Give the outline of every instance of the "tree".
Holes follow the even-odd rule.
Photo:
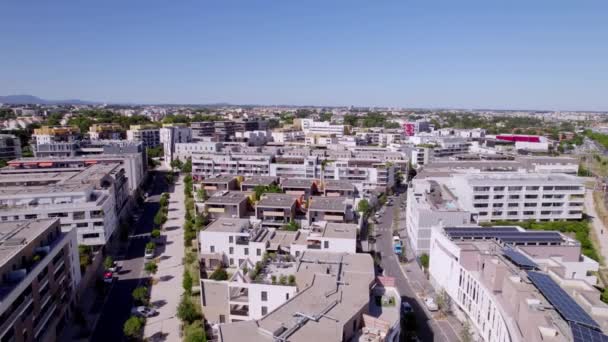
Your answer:
[[[425,271],[427,270],[429,266],[430,258],[428,254],[424,253],[420,256],[420,262],[422,266],[425,270]]]
[[[323,122],[327,122],[331,121],[332,115],[332,113],[330,112],[324,112],[326,113],[321,113],[319,116],[319,120]]]
[[[214,270],[214,272],[208,277],[213,280],[220,281],[228,280],[228,275],[226,271],[223,267],[219,266]]]
[[[181,170],[183,166],[183,164],[180,159],[175,159],[171,161],[170,165],[172,169],[179,169]]]
[[[297,222],[296,222],[292,220],[289,223],[283,226],[283,229],[289,231],[296,231],[301,228],[300,227]]]
[[[148,242],[145,246],[145,250],[147,251],[151,251],[155,250],[156,244],[153,242]]]
[[[472,342],[473,340],[473,338],[470,324],[468,318],[464,323],[462,329],[460,333],[460,341],[463,342]]]
[[[296,279],[294,275],[292,274],[288,276],[288,284],[293,286],[294,285],[296,284]]]
[[[158,266],[155,261],[151,261],[145,264],[145,272],[149,274],[150,275],[156,274],[158,270]]]
[[[194,322],[191,324],[186,326],[184,336],[184,341],[187,342],[205,342],[207,341],[206,334],[202,326],[201,322]]]
[[[183,165],[181,169],[183,172],[187,173],[191,173],[192,171],[192,161],[189,157]]]
[[[182,285],[184,289],[186,294],[190,295],[192,291],[193,281],[193,280],[188,270],[186,269],[184,269],[183,279],[182,281]]]
[[[168,172],[165,176],[165,179],[168,184],[173,184],[174,180],[174,176],[172,172]]]
[[[450,312],[451,308],[451,301],[449,296],[446,290],[445,289],[441,289],[436,295],[436,296],[435,300],[440,311],[442,314],[446,315]]]
[[[107,256],[104,260],[104,267],[107,269],[111,268],[114,264],[114,261],[112,257],[111,256]]]
[[[366,215],[370,212],[371,208],[369,203],[367,199],[361,199],[358,204],[357,206],[357,210],[361,213],[365,215]]]
[[[139,286],[132,291],[132,296],[135,301],[143,305],[147,305],[148,301],[148,288],[144,286]]]
[[[160,237],[161,233],[162,232],[158,229],[153,229],[150,234],[153,239],[156,239]]]
[[[608,303],[608,288],[604,288],[604,289],[601,294],[601,297],[600,298],[603,302]]]
[[[159,210],[155,216],[154,219],[154,223],[156,226],[160,226],[164,224],[166,222],[167,218],[163,211],[161,210]]]
[[[182,295],[180,302],[177,309],[177,317],[181,320],[185,322],[191,323],[201,318],[200,314],[196,310],[194,305],[188,296]]]
[[[143,327],[144,321],[144,319],[139,317],[133,316],[132,316],[124,323],[123,330],[124,334],[128,337],[133,338],[137,338],[140,334]]]

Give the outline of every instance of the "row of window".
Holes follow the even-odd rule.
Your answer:
[[[545,194],[541,196],[544,199],[562,199],[566,196],[563,194]],[[487,200],[491,197],[488,195],[475,195],[473,200]],[[528,194],[523,197],[523,198],[528,199],[538,199],[540,195],[534,194]],[[521,195],[508,195],[507,199],[518,199],[522,198]],[[493,199],[501,199],[505,198],[505,195],[493,195]]]
[[[560,207],[564,206],[564,202],[546,202],[541,204],[542,207]],[[489,203],[477,203],[473,205],[476,208],[485,208],[489,207]],[[539,203],[535,202],[533,203],[524,203],[524,207],[537,207]],[[519,207],[521,203],[507,203],[507,207],[514,208]],[[504,203],[493,203],[492,206],[494,208],[502,208],[504,205]],[[570,203],[570,206],[582,206],[584,203]]]
[[[540,215],[562,215],[564,211],[542,211],[541,210]],[[518,211],[508,211],[507,214],[509,216],[517,216],[521,213]],[[536,215],[536,211],[523,211],[523,215],[525,216],[530,215]],[[582,214],[582,211],[568,211],[569,216],[570,215],[577,215]],[[503,215],[503,211],[493,211],[492,214],[494,216],[499,216]],[[488,216],[488,212],[482,211],[484,212],[479,212],[479,216]]]
[[[49,218],[65,218],[69,217],[69,213],[63,212],[59,212],[55,213],[48,213],[47,216]],[[74,212],[72,215],[73,220],[82,220],[86,219],[84,210],[79,212]],[[103,217],[103,211],[96,210],[98,211],[90,211],[90,218],[98,218]],[[23,219],[33,219],[44,218],[42,215],[34,214],[26,214]],[[9,221],[9,216],[0,216],[0,220],[5,221]],[[19,220],[21,216],[17,215],[13,215],[13,220]]]
[[[488,186],[474,186],[472,191],[479,192],[485,192],[493,190],[494,191],[505,191],[505,189],[509,191],[521,191],[525,189],[527,191],[537,191],[541,189],[541,186],[525,186],[527,187],[519,186],[507,186],[509,187],[501,186],[496,186],[492,187]],[[564,190],[568,191],[579,190],[583,190],[582,186],[542,186],[543,191],[559,191]]]

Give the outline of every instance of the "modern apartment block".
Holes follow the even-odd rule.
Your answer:
[[[58,142],[69,143],[74,142],[81,139],[81,137],[79,128],[75,126],[43,126],[43,127],[35,129],[32,137],[36,145],[40,145],[54,143]]]
[[[17,136],[9,134],[0,134],[0,160],[7,161],[20,158],[22,150],[21,149],[21,144],[20,140]]]
[[[198,142],[180,143],[175,143],[174,158],[178,158],[181,160],[185,160],[189,158],[193,158],[193,155],[197,154],[208,153],[215,153],[220,151],[223,147],[223,143],[219,142],[212,142],[196,141]]]
[[[258,201],[255,207],[255,217],[261,220],[264,226],[279,228],[295,220],[296,216],[300,214],[300,208],[301,204],[299,196],[286,194],[279,194],[267,193]]]
[[[600,300],[600,294],[594,286],[596,281],[594,274],[599,267],[598,263],[582,255],[579,242],[557,232],[543,231],[526,231],[518,227],[452,227],[440,228],[433,229],[429,271],[431,283],[437,291],[445,291],[460,314],[466,315],[480,340],[492,342],[521,341],[531,342],[552,341],[585,341],[606,340],[604,333],[608,328],[608,306]]]
[[[9,162],[7,168],[0,169],[0,175],[21,175],[26,179],[27,177],[34,178],[47,174],[54,174],[58,172],[75,172],[82,171],[90,166],[100,164],[119,164],[124,171],[130,195],[134,195],[138,190],[145,178],[147,170],[147,161],[145,150],[141,144],[135,144],[127,143],[123,144],[115,143],[103,145],[102,151],[107,153],[75,157],[31,158],[23,158],[15,160]]]
[[[230,299],[230,306],[223,313],[217,312],[217,316],[207,317],[212,322],[219,322],[222,317],[230,324],[219,324],[217,335],[220,341],[227,342],[248,340],[253,342],[288,341],[348,341],[357,336],[369,312],[370,289],[374,283],[374,271],[372,258],[367,254],[349,254],[308,251],[294,261],[279,259],[264,265],[263,276],[253,280],[243,277],[241,282],[231,281],[233,292],[216,287],[213,298]],[[292,276],[295,282],[293,294],[286,292],[282,285],[271,285],[273,277]],[[207,281],[203,280],[202,288],[206,291]],[[247,302],[239,301],[242,296],[247,296]],[[242,312],[249,312],[249,316],[237,315]],[[256,320],[244,320],[253,316]],[[238,272],[233,278],[241,277]]]
[[[339,138],[344,135],[344,125],[339,125],[328,122],[316,121],[312,119],[299,119],[299,123],[301,126],[302,130],[305,134],[320,135],[333,135]]]
[[[100,123],[96,124],[92,124],[89,128],[88,136],[92,140],[119,140],[125,138],[125,131],[119,124],[107,123]]]
[[[164,159],[166,166],[170,165],[171,161],[177,158],[184,162],[186,158],[180,159],[176,152],[176,145],[182,143],[189,143],[192,139],[192,130],[184,124],[164,124],[162,128],[161,127],[159,131],[160,137],[160,141],[163,145]]]
[[[494,174],[460,174],[452,177],[452,183],[456,193],[464,207],[478,214],[478,222],[487,222],[503,220],[510,220],[521,221],[528,220],[543,221],[566,220],[581,220],[583,212],[585,189],[583,180],[577,176],[558,174],[492,173]]]
[[[353,206],[354,202],[352,198],[338,197],[330,197],[314,196],[309,198],[309,203],[307,209],[307,215],[309,224],[314,222],[323,221],[342,223],[353,222],[355,217]]]
[[[160,134],[160,129],[155,125],[131,125],[129,130],[127,130],[127,140],[132,141],[141,142],[145,148],[152,148],[161,145]]]
[[[20,342],[33,341],[57,341],[63,327],[69,323],[68,318],[75,291],[80,281],[79,259],[75,229],[61,230],[58,219],[40,219],[34,220],[7,222],[0,222],[0,340]]]
[[[253,193],[249,192],[233,191],[219,191],[211,196],[202,203],[197,203],[198,210],[207,214],[209,218],[216,219],[221,217],[236,218],[242,218],[250,214],[250,204]]]
[[[201,181],[200,186],[208,193],[212,194],[218,192],[234,190],[238,190],[239,188],[238,184],[238,180],[235,176],[221,175],[219,176],[207,178]]]
[[[249,121],[217,121],[195,122],[191,122],[192,136],[193,141],[203,141],[209,138],[213,141],[218,142],[225,142],[233,140],[236,132],[259,131],[266,130],[268,124],[264,121],[258,120],[253,120]]]
[[[0,174],[0,222],[7,222],[36,219],[51,218],[60,218],[61,230],[66,231],[75,230],[79,244],[96,246],[103,245],[110,239],[118,224],[118,220],[130,196],[127,178],[124,168],[118,163],[92,165],[82,170],[61,170],[57,169],[53,172],[35,173],[4,173]]]

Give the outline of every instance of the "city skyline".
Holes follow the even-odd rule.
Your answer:
[[[2,4],[2,11],[9,14],[0,25],[0,38],[8,48],[0,58],[4,82],[0,86],[0,95],[29,94],[51,99],[77,98],[109,103],[207,103],[428,108],[468,108],[570,110],[608,111],[606,72],[608,67],[605,57],[607,47],[599,43],[607,36],[608,27],[602,20],[608,6],[598,1],[581,4],[541,1],[531,4],[521,1],[498,5],[473,0],[455,4],[441,1],[433,4],[385,3],[372,5],[359,2],[310,3],[214,4],[187,2],[176,5],[108,2],[83,5],[69,2],[57,4]],[[29,17],[27,26],[21,21]]]

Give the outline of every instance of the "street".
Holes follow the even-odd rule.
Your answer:
[[[130,317],[130,313],[133,303],[132,292],[147,276],[143,274],[145,244],[149,241],[149,234],[152,230],[154,217],[159,207],[159,195],[167,189],[163,173],[151,172],[152,184],[148,197],[143,206],[143,210],[139,219],[135,224],[135,229],[129,237],[130,241],[126,254],[114,257],[121,267],[109,293],[91,338],[93,342],[118,341],[123,341],[123,324]]]
[[[381,218],[380,223],[376,224],[375,230],[376,236],[376,248],[381,254],[381,266],[384,271],[384,276],[395,278],[395,285],[404,300],[410,303],[416,316],[417,327],[417,335],[421,341],[458,341],[458,337],[450,326],[431,318],[430,313],[426,311],[423,303],[419,301],[394,252],[392,237],[393,231],[392,226],[394,215],[394,206],[399,207],[402,202],[405,198],[405,194],[398,197],[394,197],[394,202],[393,206],[385,206],[385,211]]]

